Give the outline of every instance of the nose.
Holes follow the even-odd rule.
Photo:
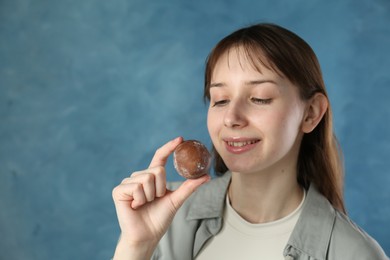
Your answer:
[[[247,125],[247,121],[246,118],[244,105],[243,105],[238,102],[236,102],[230,101],[230,102],[224,116],[224,124],[226,127],[233,128],[241,128]]]

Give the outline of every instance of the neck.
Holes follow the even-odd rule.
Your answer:
[[[283,218],[296,209],[299,205],[303,197],[303,191],[297,181],[296,172],[287,172],[282,170],[272,172],[248,173],[243,174],[239,173],[232,173],[232,179],[228,193],[231,204],[237,213],[247,221],[251,223],[264,223],[274,221]]]

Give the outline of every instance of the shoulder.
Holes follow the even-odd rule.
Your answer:
[[[335,219],[334,226],[330,243],[329,248],[329,253],[330,255],[334,254],[339,259],[362,259],[389,260],[380,246],[375,239],[374,239],[355,223],[347,216],[340,212],[335,209]]]
[[[294,248],[303,253],[317,259],[356,260],[354,259],[375,260],[388,260],[384,252],[377,242],[357,225],[346,215],[336,210],[331,204],[318,190],[315,185],[311,185],[307,193],[307,196],[299,219],[290,238],[289,242],[290,248]]]

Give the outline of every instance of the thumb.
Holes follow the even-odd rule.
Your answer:
[[[183,183],[179,188],[171,193],[171,200],[176,210],[179,209],[184,202],[193,192],[197,190],[198,187],[207,182],[212,178],[207,174],[197,179],[189,179],[184,182]]]

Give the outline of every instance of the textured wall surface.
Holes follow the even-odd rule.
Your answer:
[[[320,59],[335,115],[335,128],[345,154],[346,176],[345,192],[347,207],[351,217],[379,242],[390,255],[390,68],[390,2],[386,0],[318,0],[208,1],[204,0],[190,1],[169,0],[165,1],[119,0],[104,1],[82,0],[53,1],[46,0],[0,0],[0,259],[107,259],[112,255],[119,232],[111,196],[111,189],[131,172],[145,168],[157,147],[174,137],[196,138],[210,145],[206,125],[206,106],[202,101],[202,92],[204,61],[209,51],[219,39],[239,27],[257,22],[275,22],[296,32],[310,43]],[[178,180],[170,160],[168,164],[168,180]]]

